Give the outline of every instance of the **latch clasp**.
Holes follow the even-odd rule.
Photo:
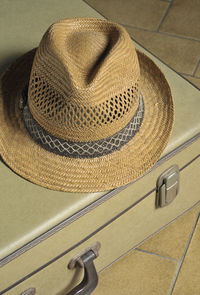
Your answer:
[[[170,204],[176,197],[178,193],[179,189],[180,175],[178,165],[174,165],[172,166],[161,174],[157,181],[157,196],[156,201],[157,207],[163,207]]]

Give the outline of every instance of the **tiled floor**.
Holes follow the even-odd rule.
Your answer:
[[[107,18],[124,25],[130,34],[135,40],[153,53],[163,61],[200,89],[200,0],[194,0],[133,0],[86,0],[86,2]]]
[[[139,247],[120,259],[107,269],[100,274],[99,285],[93,295],[123,295],[125,294],[140,295],[200,295],[200,290],[199,275],[200,263],[199,247],[200,241],[200,220],[199,216],[200,210],[200,205],[199,205],[170,225],[158,234],[147,241]]]

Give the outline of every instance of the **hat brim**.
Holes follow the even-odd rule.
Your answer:
[[[157,162],[168,142],[172,130],[174,119],[174,106],[170,88],[163,74],[153,61],[141,52],[137,51],[141,73],[141,90],[144,102],[145,110],[144,118],[139,131],[128,143],[119,150],[107,155],[95,158],[82,159],[78,158],[69,158],[57,155],[44,149],[32,140],[24,125],[21,112],[19,108],[19,100],[21,96],[22,90],[29,81],[30,73],[35,53],[35,48],[21,57],[11,65],[7,71],[2,76],[0,80],[0,154],[3,159],[11,169],[26,179],[39,185],[55,190],[73,192],[92,192],[109,190],[126,184],[133,181],[144,174]]]

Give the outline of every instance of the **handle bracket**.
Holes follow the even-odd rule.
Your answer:
[[[94,289],[95,289],[98,283],[98,277],[94,264],[93,260],[98,257],[98,251],[100,247],[100,243],[96,243],[95,246],[96,246],[94,251],[94,246],[90,247],[88,251],[83,254],[80,254],[73,259],[71,261],[68,266],[71,270],[72,269],[77,266],[84,268],[84,277],[81,283],[71,290],[67,295],[90,295]]]

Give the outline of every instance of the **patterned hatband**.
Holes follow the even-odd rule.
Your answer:
[[[104,156],[121,149],[121,147],[128,143],[135,135],[139,130],[141,126],[144,116],[144,103],[143,98],[141,93],[139,99],[139,104],[136,112],[130,122],[122,129],[118,132],[111,136],[97,141],[83,142],[75,142],[56,137],[48,132],[36,122],[31,113],[27,101],[27,89],[24,89],[22,95],[20,102],[20,108],[22,112],[25,125],[28,132],[32,139],[44,148],[49,151],[62,156],[73,158],[92,158]]]

